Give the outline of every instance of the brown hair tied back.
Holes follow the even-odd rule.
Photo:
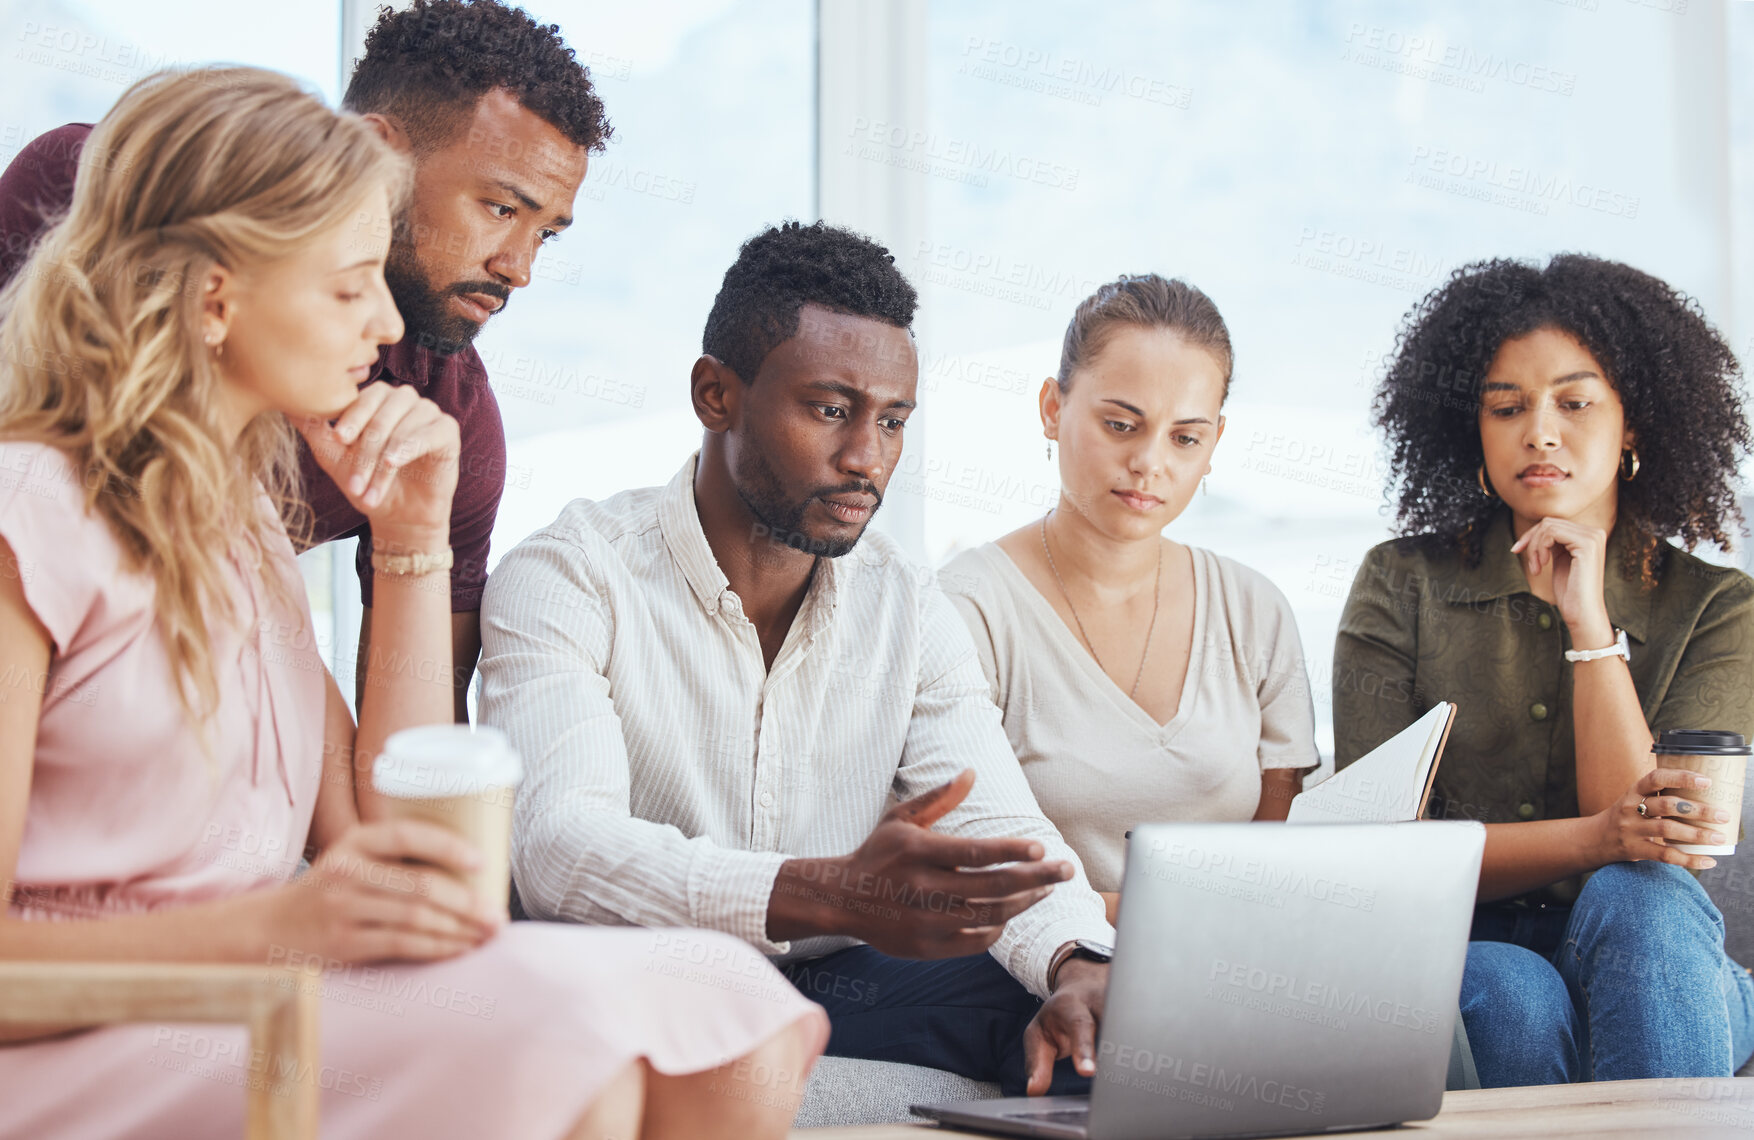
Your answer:
[[[1170,330],[1213,355],[1224,373],[1224,393],[1227,398],[1233,367],[1233,352],[1227,327],[1214,302],[1198,288],[1180,279],[1167,279],[1156,274],[1124,275],[1104,285],[1079,305],[1066,329],[1056,381],[1063,392],[1069,388],[1073,374],[1100,351],[1118,326]]]

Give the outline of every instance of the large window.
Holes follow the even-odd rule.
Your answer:
[[[700,438],[685,387],[706,311],[739,242],[766,224],[823,210],[886,239],[921,290],[922,406],[880,522],[929,563],[1039,517],[1058,492],[1036,420],[1035,391],[1057,363],[1058,339],[1076,302],[1117,273],[1149,270],[1189,278],[1216,298],[1232,326],[1238,367],[1211,484],[1169,533],[1260,568],[1289,596],[1300,621],[1326,747],[1333,629],[1361,552],[1387,534],[1380,444],[1367,418],[1371,388],[1402,314],[1455,268],[1475,258],[1581,250],[1628,260],[1694,294],[1745,356],[1754,356],[1754,4],[1706,0],[1372,0],[1318,5],[1281,0],[1120,0],[1082,7],[1042,0],[659,0],[629,7],[571,0],[529,0],[532,15],[557,24],[593,73],[617,133],[606,153],[593,158],[571,231],[539,258],[535,281],[479,339],[507,426],[510,473],[493,545],[496,558],[572,500],[666,480]],[[334,99],[340,85],[343,16],[370,20],[372,3],[267,4],[249,0],[0,0],[0,165],[44,128],[101,115],[128,82],[157,67],[230,59],[294,72]],[[305,558],[319,628],[347,691],[358,617],[351,553],[335,547]]]
[[[590,66],[615,132],[605,154],[593,156],[570,230],[541,253],[533,283],[490,323],[478,341],[507,425],[509,480],[492,544],[496,558],[580,496],[602,498],[623,488],[666,482],[699,442],[701,430],[689,404],[688,378],[711,302],[742,241],[770,223],[812,215],[814,13],[809,0],[712,0],[619,6],[572,0],[535,0],[527,6],[536,18],[559,24],[569,43]]]
[[[622,488],[665,481],[698,443],[700,428],[688,408],[687,379],[710,302],[741,241],[769,223],[812,216],[815,13],[810,0],[657,0],[630,7],[565,0],[530,0],[524,7],[538,20],[556,24],[590,69],[616,133],[606,152],[592,158],[570,231],[542,252],[531,284],[478,339],[507,426],[509,474],[493,545],[496,558],[580,495],[602,497]],[[334,103],[341,83],[342,3],[269,4],[235,0],[161,0],[70,5],[51,0],[0,0],[0,28],[7,63],[0,70],[0,166],[43,129],[100,117],[130,82],[158,68],[230,61],[275,68],[304,78]],[[350,698],[359,608],[350,545],[332,544],[302,558],[323,652]],[[376,6],[356,5],[369,21]]]
[[[929,352],[924,380],[928,449],[908,462],[909,487],[925,497],[925,553],[934,560],[1038,518],[1056,497],[1056,472],[1045,456],[1034,393],[1057,365],[1059,338],[1074,307],[1096,284],[1128,271],[1187,277],[1215,298],[1230,323],[1238,362],[1209,488],[1167,532],[1261,569],[1288,595],[1300,621],[1326,752],[1331,750],[1328,698],[1333,631],[1361,554],[1387,535],[1382,457],[1367,415],[1371,388],[1402,314],[1455,268],[1476,258],[1586,251],[1629,261],[1692,293],[1723,328],[1735,327],[1723,5],[1680,0],[1299,4],[1257,0],[1206,5],[1129,0],[1098,5],[931,0],[927,35],[928,127],[914,148],[929,199],[927,233],[906,261],[923,290]]]
[[[337,97],[340,17],[338,4],[265,3],[254,0],[97,0],[82,4],[55,0],[0,0],[0,106],[5,107],[0,129],[0,166],[4,166],[22,145],[43,131],[70,121],[92,121],[101,116],[130,84],[156,70],[225,61],[272,68],[304,79],[332,101]]]

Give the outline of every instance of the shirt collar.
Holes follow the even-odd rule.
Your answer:
[[[728,580],[719,566],[704,535],[693,494],[693,482],[698,456],[697,452],[691,455],[661,493],[658,512],[659,525],[666,545],[700,603],[708,614],[715,614],[730,590]]]
[[[1484,537],[1480,564],[1474,568],[1461,570],[1461,589],[1448,599],[1453,604],[1471,604],[1530,592],[1519,558],[1511,549],[1514,540],[1510,511],[1500,508],[1490,520]],[[1639,642],[1645,642],[1651,604],[1651,593],[1636,576],[1628,578],[1624,571],[1625,545],[1624,528],[1616,526],[1609,536],[1605,558],[1604,602],[1611,622]]]
[[[411,337],[380,348],[378,361],[369,374],[368,383],[382,380],[393,384],[422,383],[425,379],[425,370],[415,367],[414,357],[415,347]]]
[[[658,520],[665,544],[706,613],[712,616],[728,605],[740,610],[740,604],[706,539],[699,518],[693,487],[699,452],[693,453],[659,495]],[[840,574],[836,559],[817,557],[809,590],[799,616],[808,615],[810,633],[818,632],[835,608]]]
[[[455,353],[441,354],[421,344],[419,336],[409,335],[399,342],[381,347],[378,360],[368,377],[368,383],[383,380],[392,384],[411,385],[424,390],[454,368],[462,379],[468,379],[471,371],[485,372],[484,368],[471,367],[480,359],[473,344],[465,345]]]

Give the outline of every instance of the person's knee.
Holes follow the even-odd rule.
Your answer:
[[[1548,961],[1526,948],[1509,943],[1474,942],[1469,945],[1461,995],[1461,1012],[1478,1074],[1484,1087],[1568,1082],[1577,1078],[1578,1057],[1576,1012],[1563,979]]]
[[[1565,985],[1559,974],[1545,958],[1522,946],[1504,942],[1471,942],[1468,948],[1461,995],[1463,1017],[1489,1017],[1509,1011],[1523,1010],[1537,1024],[1555,1023],[1571,1010],[1571,1001]]]
[[[810,1073],[828,1042],[827,1018],[819,1015],[802,1017],[792,1022],[730,1066],[729,1077],[742,1081],[751,1081],[770,1094],[795,1100],[802,1097]]]
[[[1650,965],[1687,944],[1720,946],[1724,927],[1721,913],[1694,877],[1675,865],[1651,861],[1609,864],[1593,874],[1582,890],[1573,908],[1569,934],[1581,957],[1618,954],[1629,969],[1636,969],[1640,961]]]
[[[1699,911],[1721,921],[1714,904],[1694,876],[1675,865],[1648,860],[1605,865],[1590,876],[1574,905],[1574,912],[1596,913],[1614,916],[1623,915],[1648,916],[1658,912]]]

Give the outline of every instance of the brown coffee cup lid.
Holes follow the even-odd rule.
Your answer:
[[[1739,733],[1717,730],[1667,729],[1659,733],[1651,751],[1656,754],[1735,755],[1750,755],[1749,743]]]

